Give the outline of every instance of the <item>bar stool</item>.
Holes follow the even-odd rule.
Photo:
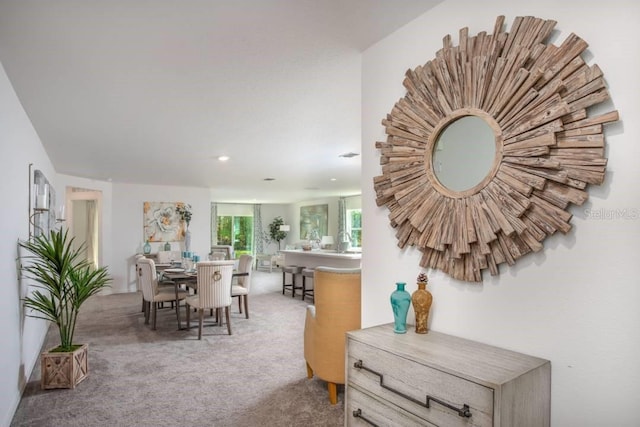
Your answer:
[[[302,275],[302,295],[301,299],[304,300],[306,296],[310,296],[314,302],[314,291],[313,284],[309,289],[308,286],[307,279],[311,279],[313,282],[315,271],[313,268],[304,268],[301,273]]]
[[[296,296],[295,295],[296,283],[296,275],[301,274],[302,270],[305,267],[293,265],[283,266],[282,270],[283,282],[282,281],[283,286],[282,290],[283,296],[286,289],[290,288],[292,292],[292,297]],[[286,282],[286,276],[288,273],[291,277],[291,282],[289,283]]]

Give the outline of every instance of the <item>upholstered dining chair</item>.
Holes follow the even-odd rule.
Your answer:
[[[219,260],[217,261],[204,261],[198,262],[196,266],[197,272],[197,294],[186,298],[187,327],[190,327],[190,307],[197,309],[199,317],[198,339],[200,340],[202,336],[204,309],[216,309],[216,316],[221,326],[222,322],[221,310],[224,308],[228,332],[231,336],[231,329],[229,308],[232,302],[231,289],[233,270],[235,264],[235,260]]]
[[[173,282],[162,279],[162,272],[157,268],[159,264],[167,264],[171,262],[171,259],[179,259],[180,253],[179,251],[158,251],[157,256],[155,261],[154,261],[156,269],[156,274],[158,274],[158,291],[173,291],[175,286]],[[142,254],[136,255],[136,262],[140,258],[146,258],[146,256]],[[145,303],[144,296],[143,294],[142,303],[142,313],[145,309]],[[171,308],[174,308],[174,302],[172,299],[171,304]],[[165,302],[159,302],[160,306],[163,307]],[[136,272],[138,271],[137,262],[136,263]],[[139,283],[137,283],[139,291],[140,290]],[[136,273],[136,275],[138,281],[139,277]]]
[[[225,260],[227,256],[225,252],[213,252],[209,255],[209,259],[212,260]]]
[[[337,384],[345,384],[345,332],[361,328],[361,269],[345,269],[325,267],[320,266],[315,268],[314,283],[314,305],[307,307],[304,332],[304,356],[306,361],[308,378],[312,378],[314,374],[319,378],[327,382],[330,404],[337,404]]]
[[[137,259],[137,275],[142,289],[144,305],[145,319],[145,324],[149,324],[149,318],[150,312],[152,317],[152,329],[156,330],[157,304],[164,302],[175,302],[175,307],[178,324],[178,329],[181,329],[181,324],[179,308],[179,301],[185,299],[188,294],[186,290],[181,290],[176,287],[159,287],[157,275],[154,260],[142,257]]]
[[[136,280],[136,291],[142,292],[141,282],[140,277],[138,273],[138,260],[146,257],[142,254],[136,254],[134,260],[135,263],[134,268],[135,272],[134,272]],[[145,312],[145,303],[144,294],[142,294],[142,299],[141,312]]]
[[[212,244],[210,253],[212,254],[215,252],[221,252],[225,254],[225,259],[228,260],[235,259],[235,251],[233,246],[231,245],[213,245]]]
[[[160,264],[166,264],[181,260],[181,252],[179,251],[158,251],[157,256],[157,262]]]
[[[238,297],[239,312],[242,313],[244,304],[245,317],[249,319],[248,296],[250,291],[251,279],[251,275],[253,263],[253,256],[246,254],[240,255],[237,272],[239,275],[235,277],[235,283],[232,284],[232,297]]]

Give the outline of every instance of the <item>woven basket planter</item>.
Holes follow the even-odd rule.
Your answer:
[[[84,344],[73,352],[53,352],[49,351],[41,353],[41,389],[54,389],[63,388],[72,389],[88,376],[88,345]]]

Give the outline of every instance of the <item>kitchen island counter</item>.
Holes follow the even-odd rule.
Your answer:
[[[312,250],[308,251],[300,250],[282,250],[281,252],[285,257],[285,265],[292,265],[303,266],[307,268],[314,268],[320,266],[324,266],[338,268],[360,268],[361,264],[361,252],[355,252],[337,253],[337,251],[323,250]]]

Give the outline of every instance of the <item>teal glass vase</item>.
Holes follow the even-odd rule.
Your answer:
[[[411,304],[411,294],[405,290],[406,283],[402,282],[396,282],[396,290],[391,293],[390,300],[394,316],[394,333],[403,334],[407,332],[406,325],[406,320],[409,308]]]
[[[151,245],[150,245],[148,240],[147,240],[144,245],[143,248],[143,253],[146,254],[150,254],[151,252]]]

